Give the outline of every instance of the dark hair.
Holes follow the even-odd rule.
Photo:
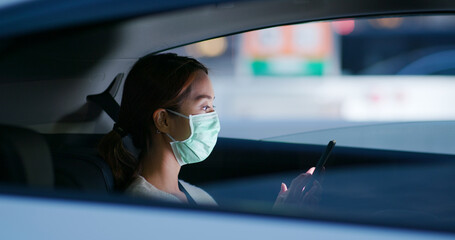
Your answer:
[[[103,137],[98,147],[100,154],[110,166],[114,176],[116,189],[121,190],[125,189],[131,181],[134,176],[140,171],[140,157],[147,153],[152,143],[152,133],[156,132],[153,119],[153,113],[160,108],[165,108],[178,111],[181,104],[190,91],[191,86],[193,79],[191,75],[198,70],[202,70],[206,73],[208,72],[207,68],[196,60],[188,57],[177,56],[176,54],[169,53],[160,55],[149,54],[139,59],[134,65],[130,71],[125,81],[119,115],[119,121],[115,124],[130,135],[136,148],[142,149],[138,160],[124,147],[121,134],[117,131],[112,131]]]

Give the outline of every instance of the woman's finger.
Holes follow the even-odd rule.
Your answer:
[[[281,183],[281,187],[280,194],[286,192],[288,188],[287,187],[285,183]]]
[[[281,188],[279,194],[278,192],[277,200],[280,199],[282,200],[286,198],[288,194],[287,189],[287,187],[285,183],[281,183]]]
[[[310,182],[311,178],[312,175],[308,173],[304,173],[295,178],[292,182],[288,190],[289,192],[289,196],[290,200],[295,201],[299,201],[301,193],[302,193],[302,189]]]
[[[303,191],[303,190],[308,183],[309,182],[311,181],[311,176],[313,173],[315,169],[315,167],[311,167],[307,172],[303,173],[298,176],[293,180],[294,186],[298,191]],[[293,187],[292,184],[291,182],[291,187]]]
[[[285,183],[281,183],[281,188],[279,193],[274,204],[274,208],[277,207],[281,206],[285,201],[287,197],[288,193],[287,191],[287,187]]]
[[[310,196],[315,196],[319,191],[320,187],[315,183],[313,183],[313,184],[309,190],[305,192],[302,196],[303,198],[301,199],[304,199]]]
[[[306,196],[311,195],[317,193],[318,189],[320,186],[318,182],[312,178],[311,178],[309,182],[303,187],[299,196],[302,201]]]
[[[313,167],[309,169],[306,173],[308,173],[312,175],[314,173],[315,169],[315,167]]]
[[[316,179],[312,185],[311,189],[304,194],[300,202],[302,206],[314,205],[318,204],[319,200],[320,193],[322,192],[322,187],[318,181]]]

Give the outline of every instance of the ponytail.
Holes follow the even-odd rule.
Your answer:
[[[122,137],[117,131],[113,130],[102,138],[98,146],[98,150],[100,155],[109,165],[113,174],[114,178],[115,185],[115,189],[120,190],[124,190],[130,183],[133,177],[136,173],[138,168],[138,161],[125,147],[122,140]]]

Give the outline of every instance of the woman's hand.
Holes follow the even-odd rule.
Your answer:
[[[319,201],[318,197],[322,191],[322,188],[319,182],[312,177],[315,167],[309,169],[306,173],[303,173],[296,177],[291,183],[290,187],[288,188],[285,183],[281,183],[281,190],[278,195],[273,208],[289,205],[300,207],[309,207],[316,206]],[[310,189],[306,189],[309,183]],[[311,186],[311,181],[313,183]]]

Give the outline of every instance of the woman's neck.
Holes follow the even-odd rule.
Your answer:
[[[150,183],[160,190],[173,194],[180,194],[181,192],[178,186],[178,177],[180,170],[180,166],[175,157],[169,144],[164,138],[160,137],[161,138],[156,138],[152,148],[150,150],[142,160],[142,171],[141,175]]]

